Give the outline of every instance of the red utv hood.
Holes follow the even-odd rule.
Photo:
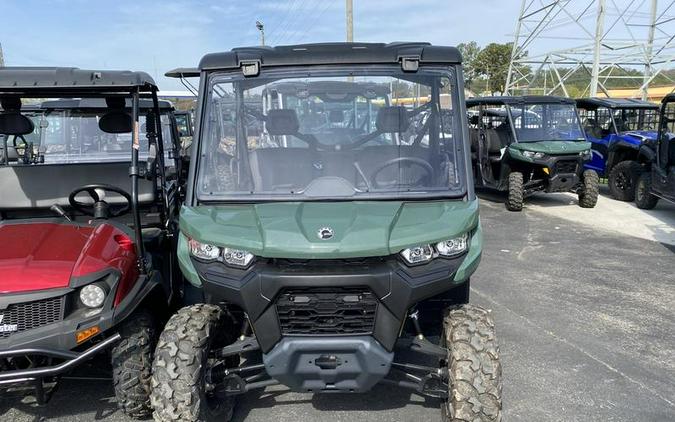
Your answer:
[[[71,277],[102,270],[108,267],[110,255],[118,255],[118,245],[114,244],[111,249],[108,245],[114,236],[118,236],[121,232],[113,227],[105,224],[96,226],[82,226],[66,223],[36,223],[0,224],[0,293],[13,293],[27,291],[67,287]]]

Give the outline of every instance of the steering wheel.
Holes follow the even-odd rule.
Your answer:
[[[415,185],[421,182],[424,178],[433,176],[433,169],[430,163],[423,159],[414,157],[398,157],[389,160],[377,167],[370,176],[370,183],[376,188],[380,188],[382,187],[377,180],[377,176],[386,168],[396,165],[400,165],[400,163],[409,163],[409,165],[415,165],[424,169],[426,174],[415,181]]]
[[[130,194],[120,188],[111,185],[103,184],[91,184],[77,188],[71,192],[68,199],[71,206],[75,209],[87,215],[97,218],[117,217],[129,212],[131,203],[131,198]],[[97,190],[105,192],[112,192],[120,195],[125,199],[126,204],[113,212],[107,203],[99,194]],[[94,202],[94,204],[82,202],[76,199],[76,196],[85,191]]]

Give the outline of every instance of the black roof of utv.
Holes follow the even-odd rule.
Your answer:
[[[632,108],[658,109],[658,104],[653,103],[637,99],[627,98],[605,98],[593,97],[591,98],[585,98],[577,99],[576,102],[578,107],[589,109],[594,109],[600,107],[605,107],[615,109]]]
[[[149,92],[157,88],[153,79],[145,72],[110,70],[88,70],[70,67],[0,67],[0,93],[19,93],[28,91],[32,94],[38,92],[79,92],[90,91],[94,93],[102,91],[113,92],[117,90],[128,91],[133,88],[139,88],[141,92]]]
[[[50,100],[42,102],[39,108],[44,109],[107,109],[108,107],[104,98],[84,98],[82,99],[68,99]],[[153,101],[150,99],[144,98],[139,100],[139,107],[142,109],[149,109],[153,107]],[[173,105],[170,101],[160,100],[158,102],[160,110],[168,110],[173,109]],[[131,99],[128,98],[125,100],[127,108],[131,108]]]
[[[328,43],[306,44],[271,47],[250,47],[236,48],[228,52],[211,53],[204,56],[201,60],[197,68],[180,68],[167,72],[165,76],[174,77],[195,77],[202,71],[240,68],[242,63],[251,62],[260,62],[260,67],[345,64],[373,64],[398,63],[404,58],[419,58],[420,63],[433,63],[456,64],[461,63],[462,58],[458,49],[454,47],[442,46],[434,46],[429,43],[417,42],[396,42],[387,44],[383,43]]]
[[[475,97],[466,100],[467,107],[470,107],[482,104],[502,105],[519,104],[526,104],[530,103],[533,104],[552,103],[575,104],[575,100],[567,97],[551,96],[542,96],[531,95],[527,96],[497,96]]]

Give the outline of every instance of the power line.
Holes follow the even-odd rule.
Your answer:
[[[289,20],[287,26],[288,30],[277,40],[277,44],[284,42],[290,41],[291,38],[297,35],[297,29],[291,29],[293,28],[302,21],[302,16],[307,14],[307,9],[305,9],[305,5],[307,2],[307,0],[301,0],[298,9],[298,13]],[[316,3],[314,3],[314,7],[316,7]]]

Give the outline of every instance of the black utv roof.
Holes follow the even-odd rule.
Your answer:
[[[672,93],[667,95],[662,99],[662,103],[673,102],[675,102],[675,93]]]
[[[641,100],[628,98],[605,98],[594,97],[590,98],[585,98],[577,99],[576,102],[578,107],[588,109],[594,109],[598,107],[606,107],[614,109],[631,108],[636,108],[657,109],[658,105],[657,104]]]
[[[535,104],[552,103],[575,104],[575,100],[566,97],[552,96],[536,96],[497,96],[475,97],[466,100],[467,107],[470,107],[482,104],[502,105],[519,104],[526,104],[530,103]]]
[[[88,70],[70,67],[0,67],[0,93],[17,93],[28,92],[32,94],[38,92],[80,92],[84,91],[101,92],[127,91],[137,87],[143,92],[149,92],[157,88],[154,80],[145,72],[110,70]]]
[[[244,63],[259,62],[261,67],[304,65],[357,64],[374,64],[397,63],[404,58],[418,58],[421,63],[434,63],[457,64],[462,62],[461,54],[457,48],[444,46],[434,46],[429,43],[415,42],[398,42],[389,44],[381,43],[328,43],[306,44],[271,47],[250,47],[236,48],[228,52],[213,53],[205,55],[201,60],[197,68],[180,68],[167,72],[165,76],[174,77],[189,77],[198,76],[200,71],[204,71],[239,68]]]
[[[104,98],[84,98],[82,99],[71,99],[49,100],[41,103],[40,108],[45,109],[103,109],[108,108]],[[150,99],[139,99],[139,107],[143,109],[148,109],[153,107],[153,101]],[[173,108],[173,104],[169,101],[163,100],[159,100],[158,102],[160,109],[168,110]],[[131,109],[131,99],[127,98],[126,101],[126,107]],[[22,107],[23,110],[26,107]]]

